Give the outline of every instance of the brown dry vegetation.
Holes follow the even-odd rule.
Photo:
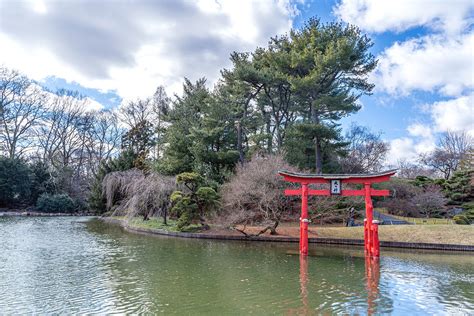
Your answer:
[[[416,243],[430,243],[449,244],[474,245],[474,226],[452,225],[379,225],[379,237],[381,241],[411,242]],[[355,239],[363,239],[363,227],[327,227],[309,226],[309,237]],[[299,237],[299,227],[296,225],[289,225],[285,226],[280,226],[278,230],[279,236],[284,236]],[[246,227],[250,233],[259,231],[262,227]]]
[[[234,228],[244,234],[259,235],[269,229],[273,234],[277,233],[276,229],[280,222],[286,220],[295,220],[299,217],[300,203],[300,197],[285,197],[283,193],[284,189],[293,186],[285,181],[278,173],[278,170],[299,171],[291,166],[279,155],[267,155],[263,157],[257,157],[243,166],[238,167],[234,176],[221,188],[222,202],[222,210],[219,217],[215,222],[224,226]],[[358,211],[363,211],[363,200],[359,197],[338,197],[312,196],[308,200],[311,220],[318,223],[340,223],[347,219],[349,211],[352,207]],[[246,231],[247,225],[260,225],[264,227],[259,231]],[[323,188],[313,184],[312,188]]]
[[[278,173],[279,170],[284,170],[297,171],[286,162],[281,155],[269,155],[264,157],[256,157],[243,166],[238,166],[235,174],[228,183],[223,186],[221,191],[222,199],[222,211],[218,219],[219,222],[225,226],[234,227],[241,225],[238,229],[246,235],[245,228],[247,224],[259,223],[266,226],[262,231],[269,229],[273,234],[283,215],[287,213],[291,210],[291,206],[290,199],[286,197],[282,194],[286,185],[282,178]]]

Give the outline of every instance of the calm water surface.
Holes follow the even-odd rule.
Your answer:
[[[87,218],[0,218],[0,314],[65,314],[88,313],[97,314],[110,313],[239,315],[246,314],[262,315],[273,314],[295,315],[308,314],[386,314],[406,315],[425,314],[453,315],[474,314],[474,256],[469,254],[421,253],[394,252],[383,249],[380,263],[365,261],[361,248],[333,248],[310,244],[313,255],[304,260],[288,253],[297,249],[297,244],[250,243],[181,239],[130,234],[118,227]]]

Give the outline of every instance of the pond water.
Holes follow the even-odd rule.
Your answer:
[[[311,255],[305,260],[293,254],[298,244],[281,244],[198,240],[148,236],[127,233],[117,226],[103,223],[95,219],[66,217],[48,218],[2,217],[0,221],[0,314],[31,314],[122,313],[215,315],[322,314],[474,314],[474,255],[465,253],[423,253],[403,252],[383,249],[380,262],[365,261],[362,248],[326,247],[310,243]]]

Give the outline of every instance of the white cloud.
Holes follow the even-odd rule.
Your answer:
[[[435,102],[431,107],[430,105],[431,116],[435,124],[435,127],[438,132],[453,131],[455,132],[460,131],[466,131],[474,137],[474,94],[469,95],[446,101]]]
[[[429,27],[433,32],[429,35],[421,36],[392,44],[379,55],[379,64],[371,79],[375,82],[377,90],[395,94],[407,95],[416,90],[439,93],[448,96],[460,96],[474,88],[474,62],[473,58],[474,34],[471,28],[474,18],[474,1],[470,0],[437,1],[423,0],[406,0],[390,1],[368,0],[343,0],[334,7],[334,13],[346,22],[356,24],[364,30],[371,32],[382,32],[391,31],[402,32],[414,27]]]
[[[74,1],[4,2],[0,2],[0,59],[5,66],[18,69],[34,79],[39,80],[52,75],[76,82],[86,87],[104,90],[116,90],[120,96],[126,99],[151,95],[159,84],[166,86],[169,93],[180,91],[183,77],[187,76],[193,81],[205,75],[211,84],[219,77],[219,70],[230,65],[229,56],[232,51],[252,51],[258,46],[265,45],[271,36],[284,33],[291,28],[296,9],[290,0],[258,0],[236,1],[231,0],[205,1],[137,1],[132,4],[127,2],[92,2],[87,4],[87,11],[83,3]]]
[[[415,161],[417,156],[413,149],[414,145],[414,142],[412,138],[405,137],[403,138],[398,138],[390,141],[390,148],[389,152],[387,156],[387,163],[393,166],[397,165],[398,161],[406,160],[409,161]]]
[[[387,164],[389,165],[396,166],[399,161],[406,161],[410,163],[417,163],[418,158],[420,154],[427,153],[431,151],[435,148],[434,138],[430,136],[431,137],[426,138],[420,137],[407,137],[397,138],[390,141],[390,150],[387,156]]]
[[[424,125],[420,123],[414,123],[416,124],[409,125],[407,129],[408,133],[413,136],[417,137],[421,137],[428,138],[432,137],[432,133],[433,133],[432,129],[428,126]]]
[[[406,0],[390,1],[368,0],[342,0],[334,7],[334,13],[345,22],[358,25],[362,30],[375,33],[391,32],[401,32],[417,27],[423,27],[425,31],[429,29],[429,34],[393,43],[378,56],[379,64],[371,79],[376,85],[376,90],[388,93],[389,97],[396,95],[408,96],[415,91],[422,91],[449,96],[449,100],[436,102],[424,106],[429,123],[415,123],[407,127],[407,136],[390,140],[391,147],[387,162],[394,165],[401,159],[415,164],[420,154],[432,151],[435,147],[436,138],[440,132],[466,130],[473,132],[474,117],[473,113],[474,103],[472,95],[474,87],[474,34],[472,27],[474,12],[474,2],[470,0],[436,1],[424,0]],[[409,37],[414,33],[407,33]]]
[[[391,30],[400,32],[416,26],[425,26],[442,31],[449,34],[459,33],[469,25],[469,21],[468,17],[474,8],[474,2],[470,0],[433,1],[425,0],[402,0],[392,1],[370,0],[343,0],[335,7],[334,12],[338,17],[347,22],[357,25],[366,31],[375,32],[382,32]]]
[[[397,161],[404,160],[411,163],[416,163],[420,154],[431,152],[436,146],[436,138],[441,132],[451,131],[455,132],[464,131],[468,132],[474,138],[474,94],[470,95],[448,100],[435,102],[424,106],[424,110],[429,113],[432,122],[424,124],[422,123],[416,123],[412,124],[407,127],[408,136],[391,140],[390,143],[390,151],[388,156],[387,163],[391,165],[397,165]]]
[[[91,111],[99,111],[103,109],[104,107],[102,104],[89,97],[86,97],[86,101],[84,105],[84,110],[88,112]]]
[[[474,88],[474,80],[473,76],[474,70],[473,50],[474,44],[474,33],[448,38],[441,35],[428,36],[394,44],[383,52],[379,57],[379,64],[373,78],[376,83],[376,89],[385,91],[391,94],[399,94],[406,95],[415,90],[419,90],[431,92],[439,92],[445,95],[454,96],[459,96],[467,90]]]

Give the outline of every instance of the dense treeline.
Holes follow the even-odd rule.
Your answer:
[[[86,111],[89,99],[74,92],[61,90],[54,93],[48,91],[16,71],[0,67],[0,150],[2,154],[0,163],[4,169],[5,179],[2,184],[10,193],[2,193],[5,197],[0,200],[0,206],[17,206],[35,204],[40,194],[66,194],[74,199],[75,203],[84,206],[87,199],[90,180],[96,176],[100,163],[116,155],[120,144],[122,131],[119,126],[117,114],[110,111]]]
[[[253,202],[237,195],[235,181],[240,182],[247,169],[277,171],[259,164],[272,163],[275,159],[291,168],[316,172],[337,172],[354,173],[375,172],[382,168],[389,148],[379,135],[362,126],[352,125],[347,133],[343,135],[339,120],[360,110],[359,98],[370,93],[374,87],[367,78],[378,63],[370,52],[373,42],[356,27],[338,23],[323,24],[312,18],[302,28],[271,39],[267,47],[261,47],[250,53],[231,53],[232,67],[221,70],[221,78],[211,90],[203,77],[194,82],[185,78],[182,94],[169,98],[161,85],[150,98],[130,101],[121,105],[119,109],[94,111],[87,110],[90,99],[70,91],[48,91],[16,71],[0,67],[0,207],[11,207],[37,204],[41,195],[41,205],[52,205],[55,199],[66,202],[72,210],[88,207],[100,212],[131,212],[145,216],[174,214],[185,226],[197,220],[205,224],[204,217],[213,210],[238,203],[239,214],[233,217],[235,223],[246,223],[242,216],[242,205],[258,205],[259,211],[251,216],[256,219],[281,220],[280,209],[288,209],[288,205],[262,206],[262,197]],[[437,150],[421,159],[430,170],[404,164],[401,174],[410,177],[434,171],[449,179],[456,170],[473,168],[467,157],[473,143],[465,133],[447,133]],[[267,190],[277,190],[278,185],[269,181]],[[171,184],[168,177],[177,175],[178,184]],[[355,203],[346,201],[336,208],[341,209]],[[159,202],[152,196],[163,196],[167,200]],[[253,158],[260,159],[257,165],[249,163]],[[221,202],[217,196],[219,192],[225,195]]]

